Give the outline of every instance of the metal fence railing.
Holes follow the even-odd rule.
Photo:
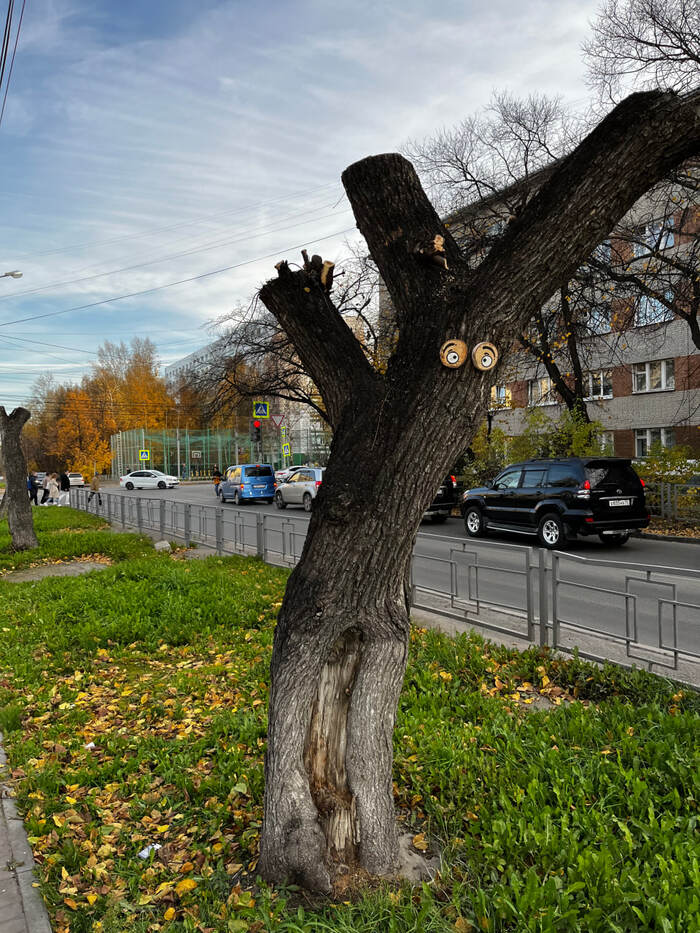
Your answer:
[[[645,488],[645,499],[651,514],[669,520],[700,524],[700,486],[687,484],[665,483],[648,483]]]
[[[431,534],[418,536],[411,568],[411,601],[413,610],[427,612],[512,639],[515,643],[536,644],[599,662],[606,659],[626,666],[642,666],[700,688],[700,570],[612,561],[494,541],[455,538]],[[75,507],[97,512],[113,523],[145,532],[211,547],[219,554],[257,555],[270,564],[294,567],[301,555],[308,525],[306,516],[261,512],[225,505],[200,505],[159,497],[102,493],[102,506],[96,496],[88,506],[88,490],[80,489],[71,494]]]

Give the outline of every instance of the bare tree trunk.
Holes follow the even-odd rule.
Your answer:
[[[330,461],[314,509],[301,560],[290,577],[276,628],[272,660],[264,819],[258,868],[269,881],[293,880],[317,891],[330,891],[335,874],[354,861],[374,875],[392,874],[398,858],[392,791],[392,740],[398,700],[407,660],[410,559],[421,518],[445,473],[469,442],[482,418],[499,368],[483,373],[469,365],[449,370],[440,363],[440,347],[448,339],[461,339],[470,347],[489,339],[504,356],[527,322],[637,200],[668,168],[699,148],[700,128],[696,110],[670,95],[649,94],[628,99],[561,164],[474,272],[425,196],[411,164],[395,153],[367,158],[349,167],[342,176],[355,216],[396,310],[398,340],[384,374],[372,370],[360,345],[336,309],[313,261],[295,272],[284,261],[259,295],[294,344],[303,366],[319,388],[334,434]]]
[[[4,407],[0,405],[0,428],[6,477],[6,490],[4,499],[13,549],[19,551],[37,547],[38,543],[33,525],[32,510],[27,490],[27,471],[26,460],[21,445],[21,430],[30,417],[30,412],[23,408],[17,408],[8,416]]]

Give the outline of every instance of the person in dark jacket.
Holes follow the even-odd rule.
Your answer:
[[[59,490],[58,505],[70,505],[70,491],[71,489],[70,480],[66,472],[64,470],[59,477]]]
[[[30,502],[35,505],[38,505],[38,485],[35,473],[30,473],[27,480],[27,486]]]

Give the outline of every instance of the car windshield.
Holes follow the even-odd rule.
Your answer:
[[[246,476],[259,477],[268,477],[273,475],[272,467],[256,465],[257,466],[246,467],[245,472]]]

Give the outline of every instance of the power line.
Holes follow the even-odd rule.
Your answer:
[[[53,312],[29,316],[19,319],[0,323],[1,327],[42,319],[72,312],[76,312],[127,299],[153,293],[157,291],[203,279],[257,262],[263,259],[275,257],[281,253],[297,249],[301,249],[308,245],[308,241],[278,250],[249,260],[166,284],[98,301]],[[354,231],[356,227],[351,227],[320,238],[314,239],[310,242],[322,242],[340,235]]]
[[[17,259],[25,260],[90,247],[109,245],[126,240],[135,240],[171,230],[195,225],[224,216],[234,216],[282,201],[289,200],[318,192],[335,186],[339,183],[335,181],[328,184],[272,199],[252,204],[243,208],[238,208],[207,215],[202,215],[190,221],[182,221],[177,223],[151,229],[141,233],[124,235],[100,241],[93,240],[85,242],[32,253],[17,254]]]
[[[17,28],[11,61],[3,99],[2,108],[0,111],[0,125],[2,124],[2,120],[4,115],[7,98],[13,70],[14,64],[24,13],[26,0],[23,0],[22,5],[19,22]]]
[[[108,271],[54,283],[1,296],[0,301],[15,299],[27,295],[93,280],[98,278],[122,273],[169,261],[198,253],[231,245],[251,239],[251,234],[247,235],[212,243],[212,244],[166,255],[155,259]],[[252,234],[253,238],[271,233],[287,231],[313,221],[305,220],[289,226],[271,228]],[[314,218],[313,223],[346,213],[351,209],[347,208],[343,211],[335,212]],[[303,212],[301,216],[308,216],[331,205],[324,205],[311,211]]]

